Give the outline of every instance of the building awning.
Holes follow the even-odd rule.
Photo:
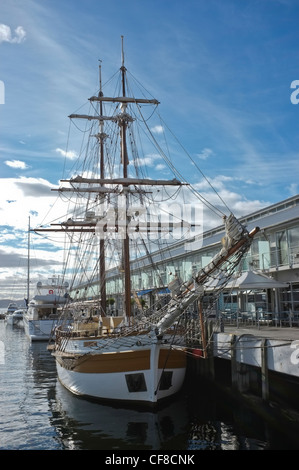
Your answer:
[[[168,287],[162,287],[164,288],[160,288],[148,289],[142,290],[138,292],[137,293],[138,296],[140,296],[148,294],[154,291],[157,294],[170,294],[170,291]]]
[[[153,291],[153,289],[147,289],[140,291],[136,294],[139,296],[141,296],[149,293]]]
[[[170,294],[171,290],[170,292],[170,289],[167,287],[164,288],[156,289],[155,293],[156,292],[158,294]]]
[[[288,287],[288,283],[283,282],[279,282],[274,279],[267,276],[261,273],[258,273],[254,271],[247,271],[240,276],[236,279],[232,279],[226,286],[226,288],[235,288],[241,290],[261,290],[271,288],[279,288]]]

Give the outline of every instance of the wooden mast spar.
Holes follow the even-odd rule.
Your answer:
[[[100,241],[100,246],[99,267],[100,295],[100,299],[101,313],[106,313],[106,277],[105,254],[105,241],[101,236]],[[104,160],[104,142],[107,136],[104,132],[103,125],[104,125],[103,121],[100,121],[100,131],[97,136],[100,146],[100,175],[101,179],[105,179]],[[103,96],[102,90],[101,69],[101,64],[99,67],[99,79],[100,85],[99,96]],[[103,116],[103,104],[100,100],[100,115]]]
[[[123,244],[124,267],[125,285],[125,309],[126,315],[130,325],[131,313],[131,287],[130,264],[129,239],[128,234],[126,229]],[[126,178],[128,177],[128,157],[127,150],[126,133],[128,122],[128,118],[126,112],[127,104],[122,102],[122,109],[123,113],[121,117],[119,122],[121,134],[121,161],[123,165],[123,177]],[[126,95],[125,80],[126,69],[124,65],[123,35],[122,38],[122,64],[121,68],[122,80],[122,96],[125,97]],[[127,193],[125,193],[125,209],[127,215],[128,204],[128,200]]]

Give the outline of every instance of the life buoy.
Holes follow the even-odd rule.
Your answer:
[[[54,293],[53,290],[49,290],[49,294],[53,294]]]

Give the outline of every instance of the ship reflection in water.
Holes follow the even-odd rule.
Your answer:
[[[166,449],[183,449],[187,437],[188,421],[187,409],[182,399],[177,399],[155,411],[149,410],[115,407],[93,402],[74,396],[69,392],[58,382],[56,389],[56,398],[52,408],[53,422],[66,448],[73,449],[93,449],[104,450],[119,449],[126,450],[133,449],[137,450]]]
[[[181,395],[156,411],[138,410],[114,407],[93,402],[74,396],[69,392],[58,382],[56,388],[56,396],[52,406],[53,419],[52,423],[65,449],[117,450],[190,450],[194,451],[203,450],[264,450],[269,448],[269,443],[265,436],[270,434],[266,424],[261,417],[229,401],[219,404],[212,393],[198,392],[190,395],[187,390],[183,390]]]

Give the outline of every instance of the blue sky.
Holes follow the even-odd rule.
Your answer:
[[[109,77],[120,68],[121,34],[125,39],[126,68],[161,102],[160,111],[168,125],[237,215],[244,215],[299,193],[298,117],[299,106],[291,102],[292,82],[299,79],[298,61],[299,43],[299,0],[132,0],[84,0],[8,0],[1,3],[0,28],[0,81],[5,90],[0,106],[0,164],[1,172],[0,211],[1,215],[0,256],[0,299],[13,295],[22,296],[17,279],[23,275],[26,261],[28,216],[32,226],[40,224],[54,201],[49,189],[63,176],[68,126],[68,115],[77,110],[98,88],[98,60],[102,60],[104,76]],[[41,276],[60,272],[60,264],[56,247],[50,243],[36,239],[34,253],[36,270]],[[206,190],[192,167],[176,161],[184,170],[184,175],[202,190]]]

